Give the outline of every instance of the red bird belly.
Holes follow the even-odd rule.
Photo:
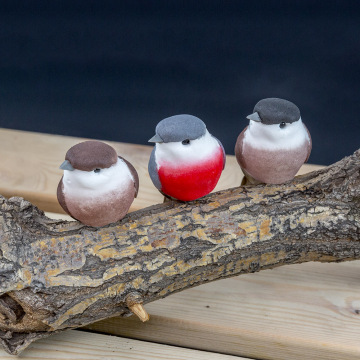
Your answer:
[[[168,162],[161,163],[158,172],[159,178],[162,186],[161,191],[166,194],[179,200],[186,201],[194,200],[204,196],[211,192],[215,187],[220,177],[224,164],[222,151],[219,147],[219,151],[210,158],[199,162],[200,163],[185,164],[185,163],[175,166]]]

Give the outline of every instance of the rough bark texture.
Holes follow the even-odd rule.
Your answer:
[[[188,203],[167,202],[132,213],[116,224],[96,229],[73,222],[56,221],[46,218],[40,210],[21,198],[0,199],[0,340],[7,351],[17,354],[33,341],[57,331],[74,328],[111,316],[129,313],[125,298],[130,294],[141,297],[145,304],[184,289],[218,279],[292,263],[312,261],[339,261],[360,259],[360,151],[325,169],[302,176],[284,185],[240,187],[216,193]]]

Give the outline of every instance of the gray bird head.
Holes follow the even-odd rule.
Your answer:
[[[148,142],[160,142],[158,143],[178,142],[186,140],[194,140],[206,134],[206,126],[203,121],[196,117],[191,115],[184,114],[182,115],[177,115],[170,117],[164,119],[157,124],[156,129],[156,135],[151,138]]]
[[[292,123],[300,119],[300,110],[296,105],[289,101],[283,99],[275,98],[267,98],[261,100],[255,105],[253,114],[247,116],[247,119],[259,122],[266,125],[286,123]]]

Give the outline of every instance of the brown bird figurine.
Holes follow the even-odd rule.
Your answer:
[[[87,225],[97,227],[104,226],[117,221],[121,219],[125,216],[138,192],[139,184],[138,174],[132,164],[127,161],[123,158],[117,155],[116,151],[109,145],[99,141],[85,141],[74,146],[69,149],[66,154],[65,160],[59,167],[65,171],[59,183],[57,191],[58,200],[63,209],[71,216],[75,219]]]
[[[235,152],[236,158],[241,168],[245,175],[242,185],[263,183],[274,184],[280,184],[292,180],[300,168],[308,159],[311,153],[312,143],[310,133],[302,121],[299,108],[296,105],[289,101],[277,98],[268,98],[259,101],[255,106],[252,114],[247,117],[250,121],[248,126],[240,133],[235,146]]]

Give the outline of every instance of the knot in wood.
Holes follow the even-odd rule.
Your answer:
[[[129,308],[136,304],[141,304],[143,303],[143,299],[141,294],[137,292],[131,292],[126,296],[125,301],[128,308]]]

